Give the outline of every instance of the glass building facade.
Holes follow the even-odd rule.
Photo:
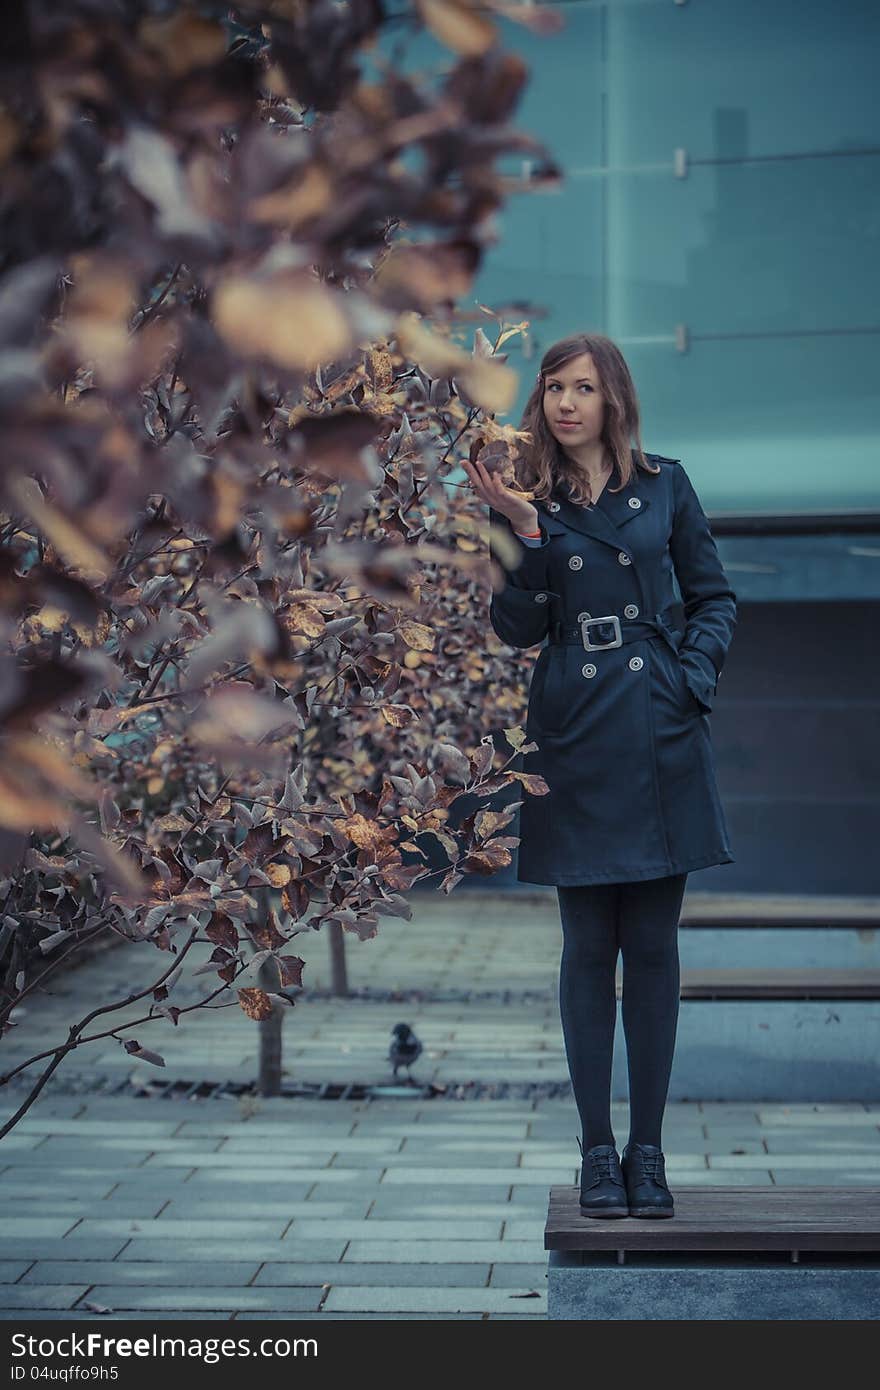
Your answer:
[[[513,193],[496,218],[498,241],[485,258],[469,307],[526,298],[546,311],[508,360],[522,370],[520,396],[508,419],[517,422],[542,352],[552,341],[575,331],[600,331],[616,340],[631,366],[641,402],[645,448],[682,458],[710,511],[844,511],[878,506],[880,324],[880,105],[875,98],[880,10],[873,0],[564,0],[551,6],[565,21],[559,32],[542,37],[515,23],[495,17],[502,45],[524,57],[531,79],[512,123],[546,143],[564,173],[559,191]],[[458,59],[427,33],[410,36],[397,29],[383,37],[381,49],[407,71],[442,72]],[[527,176],[528,168],[506,159],[497,167]]]
[[[494,16],[502,46],[522,55],[531,75],[512,124],[543,142],[563,172],[558,189],[513,193],[493,220],[497,236],[461,309],[526,300],[541,312],[505,316],[532,319],[528,335],[504,345],[521,376],[518,400],[504,419],[517,425],[543,352],[553,341],[577,331],[598,331],[616,340],[631,367],[640,400],[644,448],[682,460],[709,515],[738,603],[737,631],[713,716],[713,741],[737,862],[695,875],[694,888],[793,893],[878,893],[874,846],[880,801],[880,704],[877,646],[880,583],[880,107],[875,94],[880,35],[880,5],[871,0],[556,0],[564,27],[546,37]],[[380,45],[402,70],[439,73],[459,61],[428,34],[409,35],[400,25]],[[508,158],[498,168],[520,179],[531,175],[528,163]],[[403,233],[420,240],[432,230],[412,227]]]

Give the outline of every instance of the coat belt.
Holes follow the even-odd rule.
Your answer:
[[[661,637],[677,654],[685,634],[670,625],[665,613],[658,613],[651,619],[628,619],[619,615],[601,614],[591,618],[590,625],[585,624],[568,625],[558,621],[550,623],[548,640],[551,645],[575,645],[584,646],[584,629],[588,630],[590,642],[594,644],[589,650],[611,649],[617,642],[605,641],[606,634],[616,639],[612,617],[618,617],[622,645],[652,637]]]

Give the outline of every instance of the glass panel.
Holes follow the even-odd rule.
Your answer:
[[[504,418],[517,424],[543,351],[556,339],[579,329],[606,332],[620,344],[633,372],[641,400],[644,447],[683,459],[708,510],[804,511],[879,508],[877,429],[880,104],[873,99],[880,7],[865,0],[700,0],[678,6],[667,0],[562,3],[566,27],[545,39],[506,21],[497,22],[503,45],[523,54],[533,75],[512,124],[546,141],[567,174],[560,194],[513,195],[495,217],[499,236],[462,307],[528,300],[547,310],[534,318],[529,341],[509,343],[509,364],[523,370],[517,401]],[[452,68],[456,57],[425,33],[406,43],[403,70]],[[688,154],[687,177],[675,178],[672,153],[681,146]],[[399,35],[382,39],[382,52],[396,51]],[[687,333],[686,352],[675,343],[679,324]]]
[[[610,0],[607,9],[608,39],[609,145],[611,166],[672,161],[674,148],[684,147],[692,160],[869,149],[880,144],[880,104],[876,99],[877,52],[880,47],[880,9],[875,0],[699,0],[679,5],[669,0]]]
[[[634,376],[641,403],[644,447],[683,460],[707,510],[800,512],[880,507],[877,449],[877,337],[841,336],[697,342],[684,354],[669,345],[636,344],[617,339]]]
[[[671,334],[680,322],[693,334],[822,331],[880,328],[880,153],[845,159],[803,159],[781,162],[696,167],[683,180],[662,172],[609,176],[609,333],[613,335]]]

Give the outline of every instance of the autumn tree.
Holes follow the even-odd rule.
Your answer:
[[[14,1009],[84,943],[107,934],[161,953],[136,957],[144,983],[71,1027],[69,1037],[7,1075],[35,1066],[39,1076],[8,1130],[72,1049],[108,1034],[149,1062],[163,1059],[140,1041],[140,1027],[228,995],[256,1020],[303,988],[297,933],[326,928],[370,938],[385,915],[411,916],[406,892],[428,878],[447,894],[469,874],[491,874],[510,862],[515,795],[547,790],[516,768],[526,663],[488,630],[487,599],[517,556],[504,534],[489,558],[485,515],[456,480],[462,456],[510,464],[527,438],[495,418],[513,405],[517,377],[507,358],[530,322],[504,305],[461,306],[495,236],[492,217],[510,193],[546,187],[560,177],[545,149],[510,123],[528,77],[524,62],[502,48],[491,10],[545,31],[557,22],[546,9],[422,0],[391,15],[378,0],[274,0],[240,5],[26,0],[7,21],[0,120],[0,407],[4,444],[2,480],[0,771],[0,1028],[14,1028]],[[380,35],[426,25],[452,55],[438,81],[409,77],[381,56]],[[195,1005],[175,1006],[174,988],[190,950],[207,950],[208,993]],[[138,1036],[114,1026],[113,1013],[142,999]],[[531,161],[528,181],[495,165]]]

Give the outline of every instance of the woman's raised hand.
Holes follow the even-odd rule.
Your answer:
[[[508,487],[502,482],[500,474],[489,470],[482,463],[462,460],[462,465],[476,494],[488,505],[509,520],[514,530],[525,533],[534,532],[538,529],[538,512],[523,492]]]

